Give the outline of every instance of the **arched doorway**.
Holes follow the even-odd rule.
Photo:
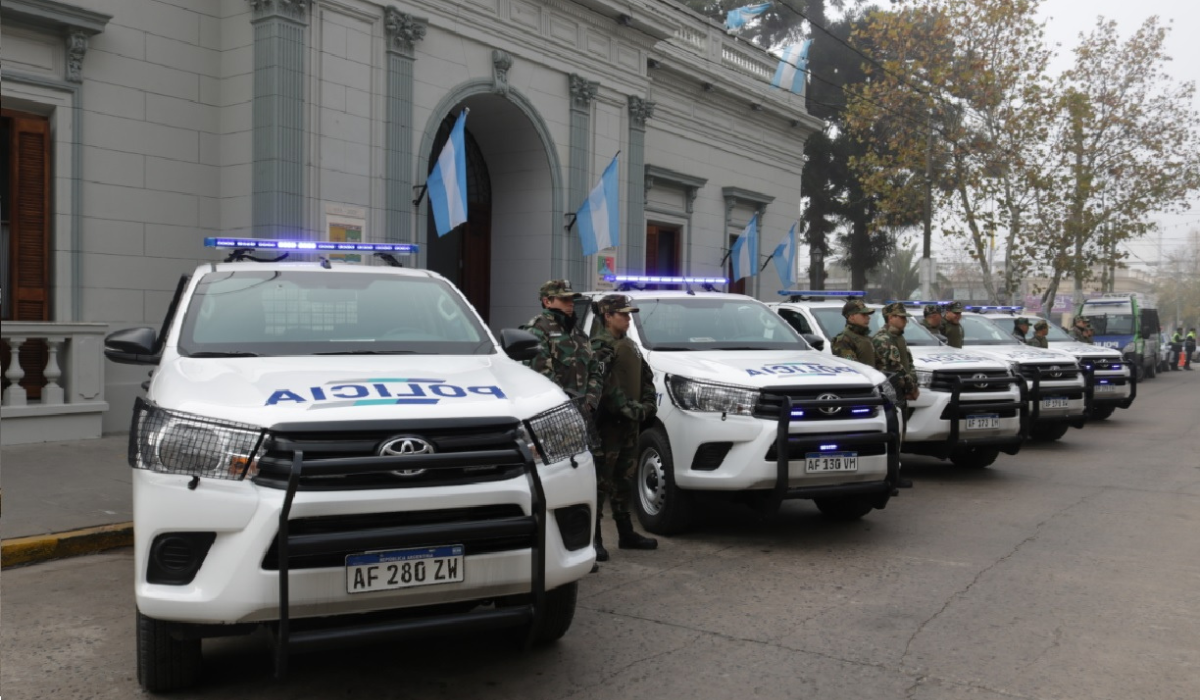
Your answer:
[[[561,276],[562,238],[562,196],[557,155],[547,127],[531,104],[513,88],[505,95],[494,93],[492,82],[472,81],[449,93],[431,117],[422,143],[423,173],[431,170],[455,120],[464,107],[470,109],[465,128],[468,192],[468,222],[439,240],[426,202],[422,208],[425,266],[455,282],[493,329],[520,325],[538,312],[537,289],[545,280]]]

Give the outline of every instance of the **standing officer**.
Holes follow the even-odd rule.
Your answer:
[[[539,288],[539,298],[543,307],[542,312],[521,327],[539,338],[538,354],[528,362],[530,368],[547,377],[564,390],[573,399],[583,398],[582,412],[587,423],[591,425],[600,402],[604,378],[604,362],[594,353],[588,335],[578,326],[574,313],[574,301],[581,295],[573,291],[568,280],[549,280]],[[603,546],[598,517],[594,543],[598,561],[607,561],[608,555]]]
[[[896,391],[898,399],[897,409],[903,412],[905,426],[913,413],[906,403],[919,397],[919,388],[917,378],[914,370],[912,357],[903,334],[910,314],[902,303],[894,302],[884,307],[883,314],[885,325],[873,335],[871,339],[875,356],[875,368],[888,375]],[[900,479],[896,486],[903,487],[911,487],[911,480]]]
[[[936,336],[942,335],[943,313],[942,307],[936,304],[931,304],[924,306],[921,325],[928,331]]]
[[[639,312],[629,298],[621,294],[609,294],[598,301],[596,309],[603,325],[595,330],[592,340],[594,350],[612,358],[611,368],[605,377],[597,421],[602,446],[598,464],[597,534],[604,497],[608,496],[611,512],[619,533],[618,548],[651,550],[657,548],[657,540],[637,533],[632,526],[630,511],[631,482],[637,466],[638,450],[641,423],[653,417],[658,409],[651,371],[632,340],[627,337],[632,313]]]
[[[842,313],[847,323],[842,332],[835,336],[831,345],[831,351],[835,356],[859,362],[874,367],[876,358],[874,347],[869,336],[870,315],[874,313],[874,309],[867,307],[862,300],[852,299],[843,306]]]
[[[1049,329],[1049,323],[1045,320],[1039,320],[1034,326],[1034,336],[1027,341],[1028,345],[1041,348],[1049,348],[1047,337]]]
[[[1070,332],[1072,338],[1078,342],[1086,343],[1090,343],[1087,333],[1090,323],[1087,317],[1081,315],[1075,317]]]
[[[960,322],[964,308],[963,304],[958,301],[952,301],[945,309],[943,313],[943,322],[941,328],[941,333],[946,337],[948,345],[955,348],[962,348],[964,343],[964,335]]]
[[[1028,340],[1027,335],[1029,330],[1030,324],[1029,320],[1024,317],[1018,317],[1014,322],[1012,336],[1022,344],[1028,344]]]
[[[1172,371],[1180,371],[1180,355],[1184,350],[1184,336],[1182,327],[1178,327],[1172,336],[1170,345],[1171,351],[1171,356],[1170,367]]]
[[[1188,371],[1192,371],[1191,364],[1192,357],[1195,353],[1197,345],[1196,333],[1195,328],[1190,328],[1184,340],[1185,352],[1185,362],[1184,369]]]

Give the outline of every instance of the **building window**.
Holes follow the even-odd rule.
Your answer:
[[[680,276],[681,272],[680,260],[682,233],[681,227],[677,225],[653,224],[647,224],[646,239],[645,275]]]

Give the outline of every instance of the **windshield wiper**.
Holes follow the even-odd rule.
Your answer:
[[[770,348],[758,346],[735,346],[733,347],[716,347],[710,349],[717,350],[744,351],[769,350],[774,348]]]
[[[311,353],[315,355],[390,355],[417,354],[417,352],[412,350],[354,350],[350,351],[336,351]]]
[[[689,347],[668,345],[657,345],[647,348],[654,351],[690,351],[694,349]]]
[[[229,352],[213,351],[203,351],[192,353],[186,356],[192,358],[224,358],[247,357],[260,357],[259,353],[231,351]]]

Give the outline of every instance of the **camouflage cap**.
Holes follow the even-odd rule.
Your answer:
[[[940,305],[932,304],[924,306],[923,313],[926,318],[932,315],[939,314],[943,314],[943,309]]]
[[[611,294],[603,297],[597,303],[598,312],[602,314],[611,313],[619,313],[624,312],[635,313],[640,310],[634,306],[631,298],[621,294]]]
[[[1083,315],[1075,316],[1074,323],[1083,322],[1084,325],[1090,327],[1091,323],[1089,318]]]
[[[572,289],[570,281],[565,279],[550,280],[541,285],[539,292],[539,298],[556,297],[564,297],[577,298],[583,295]]]
[[[965,309],[963,303],[959,301],[952,301],[944,307],[944,313],[963,313]]]
[[[1025,317],[1019,317],[1014,320],[1014,325],[1023,325],[1030,326],[1030,320]]]
[[[873,314],[875,310],[867,306],[864,301],[857,299],[851,299],[842,307],[842,314],[845,318],[858,313]]]
[[[885,318],[895,316],[910,317],[907,307],[901,302],[894,302],[886,305],[883,309],[883,315]]]
[[[1049,323],[1045,320],[1038,320],[1034,325],[1035,331],[1049,330]]]

